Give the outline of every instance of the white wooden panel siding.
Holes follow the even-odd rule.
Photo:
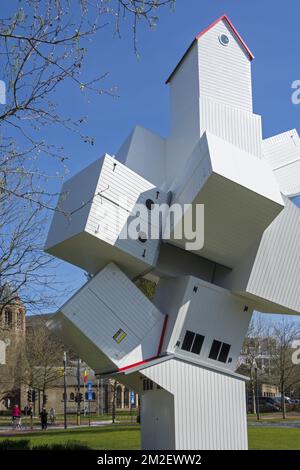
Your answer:
[[[161,204],[167,202],[167,194],[162,191],[153,184],[136,173],[110,156],[106,155],[104,159],[100,176],[96,190],[96,193],[100,193],[104,197],[109,198],[117,202],[120,197],[122,201],[124,197],[125,209],[132,211],[136,203],[145,204],[146,200],[150,198],[157,204]]]
[[[201,135],[207,131],[227,141],[251,154],[261,158],[262,136],[262,131],[261,116],[218,102],[208,98],[202,97],[200,107],[200,119]]]
[[[65,240],[74,236],[83,231],[84,231],[90,208],[90,204],[86,203],[93,200],[95,193],[95,189],[97,185],[103,162],[99,159],[77,174],[72,177],[63,184],[57,207],[57,211],[54,212],[52,221],[45,245],[46,251]]]
[[[291,162],[298,159],[299,157],[297,148],[300,144],[299,140],[299,136],[296,129],[292,129],[292,130],[279,134],[263,140],[263,155],[265,159],[267,159],[272,168],[275,169]]]
[[[175,359],[172,359],[142,370],[142,374],[174,395],[175,448],[179,450],[243,450],[248,448],[247,433],[245,383],[241,378],[220,373]],[[142,442],[142,448],[149,448],[149,444],[146,440]]]
[[[122,210],[114,204],[105,200],[101,201],[96,201],[93,203],[89,216],[86,231],[98,239],[103,241],[135,257],[137,257],[150,265],[154,264],[157,256],[160,243],[160,239],[153,239],[149,237],[145,242],[129,238],[119,238],[122,236],[126,237],[129,222],[136,219],[135,217],[131,217],[127,211]],[[151,234],[151,225],[147,223],[145,225],[147,228],[145,232]]]
[[[165,144],[165,139],[142,127],[136,126],[130,135],[116,155],[116,156],[119,161],[138,174],[143,175],[143,177],[147,179],[157,186],[162,187],[166,180]]]
[[[293,130],[274,136],[263,141],[263,156],[271,166],[278,181],[282,193],[287,196],[293,196],[300,193],[300,139],[297,132],[294,128]]]
[[[219,369],[235,370],[242,345],[247,332],[253,309],[251,303],[241,297],[233,295],[230,291],[191,276],[183,276],[177,279],[161,280],[158,285],[154,303],[160,311],[168,312],[168,321],[163,349],[169,353],[173,353],[191,361]],[[187,330],[205,337],[200,352],[196,354],[182,349],[184,338]],[[227,360],[223,362],[209,358],[210,349],[214,340],[231,345]]]
[[[283,314],[285,307],[294,311],[300,313],[300,209],[293,203],[287,200],[285,209],[281,213],[264,233],[257,254],[247,287],[247,291],[255,295],[268,300],[282,307]]]
[[[231,30],[224,20],[218,23],[198,40],[199,56],[200,96],[209,98],[252,113],[251,61]],[[220,34],[225,34],[229,37],[230,41],[228,45],[224,46],[220,43],[219,38]]]
[[[261,157],[261,122],[259,116],[252,115],[252,97],[251,64],[249,56],[225,20],[221,20],[197,40],[195,40],[169,79],[171,104],[171,134],[166,144],[167,156],[167,180],[170,185],[181,171],[203,132],[207,130],[225,139],[254,155]],[[222,34],[226,34],[230,40],[228,46],[223,46],[218,38]]]
[[[151,226],[152,220],[148,218],[149,210],[143,215],[144,227],[140,229],[149,236],[145,244],[138,240],[127,237],[127,227],[139,214],[137,204],[142,204],[144,208],[148,198],[156,204],[166,204],[169,195],[112,157],[105,155],[103,159],[97,161],[65,183],[61,191],[67,195],[62,200],[61,209],[71,215],[67,216],[60,212],[55,213],[46,245],[46,251],[60,258],[77,265],[92,273],[99,271],[109,260],[116,261],[124,268],[129,275],[133,277],[146,271],[155,264],[158,253],[160,242],[159,237],[155,237],[151,229],[156,229],[155,225]]]
[[[89,353],[89,349],[81,355],[86,362],[98,370],[102,368],[101,373],[112,369],[112,363],[114,369],[148,359],[156,355],[161,334],[164,317],[158,310],[127,277],[117,266],[112,263],[108,265],[78,291],[59,311],[56,325],[56,315],[51,320],[50,326],[52,330],[59,332],[59,324],[65,320],[67,321],[67,330],[70,321],[74,330],[78,329],[84,337],[86,342],[92,344],[98,351],[98,355],[103,358],[97,365]],[[120,328],[127,334],[119,344],[113,338]]]
[[[154,385],[154,390],[145,392],[142,392],[141,401],[141,423],[145,423],[141,429],[141,438],[143,450],[148,450],[159,449],[163,450],[168,449],[175,449],[175,434],[174,411],[174,396],[170,393],[162,389],[157,389]]]
[[[300,194],[300,157],[299,160],[285,166],[275,171],[275,175],[279,183],[280,188],[283,194],[289,197],[293,197]]]
[[[250,298],[254,305],[255,309],[265,313],[300,314],[300,210],[292,201],[286,200],[286,205],[284,209],[265,231],[263,235],[237,263],[232,271],[225,273],[221,281],[223,286],[238,294]]]
[[[194,253],[231,268],[258,238],[280,212],[284,205],[276,180],[271,169],[266,162],[253,156],[239,148],[207,132],[202,137],[193,152],[187,164],[184,172],[180,174],[174,185],[172,203],[185,204],[204,204],[204,247]],[[174,229],[170,243],[185,249],[187,241],[184,237],[180,240],[173,238]],[[178,224],[182,224],[182,220],[178,220]]]
[[[174,75],[170,83],[171,128],[171,134],[167,141],[166,148],[167,152],[166,159],[167,183],[171,184],[183,167],[187,159],[200,137],[199,106],[199,86],[198,47],[195,43]]]

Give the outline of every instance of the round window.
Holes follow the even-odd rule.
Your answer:
[[[138,238],[138,239],[141,243],[145,243],[147,240],[147,236],[144,232],[140,232]]]
[[[229,43],[229,38],[226,34],[222,34],[219,36],[219,40],[222,45],[227,46]]]
[[[152,210],[154,206],[154,201],[150,199],[147,199],[146,202],[146,206],[148,210]]]

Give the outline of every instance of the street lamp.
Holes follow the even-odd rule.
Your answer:
[[[255,375],[256,393],[256,411],[257,419],[259,422],[260,418],[259,401],[259,390],[258,373],[258,367],[256,362],[255,360],[253,365],[254,367]]]
[[[67,361],[67,354],[68,353],[64,352],[63,362],[64,370],[64,375],[63,373],[64,379],[64,429],[67,429],[67,384],[66,379]]]

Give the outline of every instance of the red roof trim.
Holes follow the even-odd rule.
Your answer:
[[[123,367],[118,369],[119,372],[123,372],[127,370],[138,366],[143,365],[153,360],[158,359],[161,353],[162,348],[165,335],[168,318],[168,315],[165,315],[160,339],[158,349],[157,356],[152,357],[148,359],[132,364]]]
[[[155,356],[148,359],[135,363],[123,367],[118,369],[118,372],[123,372],[129,369],[146,364],[147,363],[158,358],[158,356]]]
[[[232,23],[226,14],[224,14],[197,35],[175,68],[166,81],[166,84],[168,84],[176,72],[186,56],[196,41],[197,41],[205,34],[217,24],[221,21],[225,20],[232,31],[241,45],[244,49],[250,60],[251,62],[254,58],[253,54]]]
[[[237,38],[238,40],[246,51],[251,61],[255,58],[253,54],[234,26],[226,14],[224,14],[217,20],[205,30],[198,34],[196,37],[197,41],[203,35],[220,21],[225,20],[228,24]]]
[[[164,339],[167,325],[168,319],[168,315],[166,315],[164,319],[164,321],[161,335],[158,349],[157,356],[160,356],[162,350],[163,344]]]

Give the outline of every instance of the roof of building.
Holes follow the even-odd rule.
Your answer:
[[[21,304],[21,300],[18,296],[16,289],[9,283],[5,283],[4,285],[0,286],[0,302],[2,305],[5,304]]]
[[[196,36],[172,72],[166,81],[166,84],[168,84],[178,69],[189,52],[195,43],[200,40],[202,36],[203,36],[217,24],[221,21],[226,21],[227,24],[240,44],[251,61],[255,58],[253,54],[232,23],[226,14],[224,14],[202,31],[198,34]]]
[[[198,367],[206,369],[211,370],[218,373],[236,378],[246,382],[250,379],[246,376],[238,373],[218,366],[209,365],[203,362],[195,362],[185,355],[185,356],[180,355],[180,353],[173,354],[169,354],[162,356],[150,359],[138,364],[135,364],[126,368],[120,370],[113,375],[123,374],[128,375],[136,372],[140,372],[144,369],[154,366],[166,361],[172,360],[183,361],[191,364]]]

